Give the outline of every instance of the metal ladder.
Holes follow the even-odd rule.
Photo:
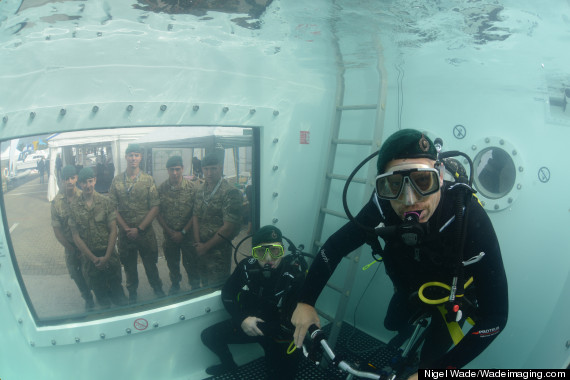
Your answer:
[[[343,61],[343,56],[340,45],[336,38],[337,62],[338,69],[335,108],[328,154],[328,161],[321,196],[318,218],[313,234],[313,245],[312,253],[316,255],[327,237],[323,235],[327,215],[348,220],[344,212],[338,212],[328,205],[332,181],[346,181],[349,176],[333,173],[334,165],[337,158],[337,148],[342,145],[370,146],[370,153],[362,154],[362,159],[377,149],[381,140],[383,128],[385,103],[387,86],[386,73],[383,64],[380,43],[376,40],[378,55],[377,70],[380,82],[379,95],[377,104],[345,105],[345,96],[346,84],[345,80],[346,68]],[[362,249],[369,249],[368,245],[343,258],[351,261],[350,262],[342,288],[328,282],[327,287],[335,291],[340,297],[336,311],[334,316],[328,315],[321,310],[316,310],[320,315],[332,323],[328,341],[332,348],[335,345],[345,316],[351,291],[359,264]],[[371,129],[371,138],[367,140],[361,140],[339,139],[340,131],[344,127],[342,115],[346,112],[362,112],[376,109],[374,126],[364,126]],[[367,178],[354,177],[352,183],[366,186],[362,204],[367,202],[373,188],[376,173],[375,162],[373,159],[368,165]],[[335,206],[342,205],[341,199],[333,199]]]

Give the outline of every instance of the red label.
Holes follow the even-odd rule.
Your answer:
[[[308,131],[300,131],[300,144],[309,144],[310,140],[310,132]]]
[[[148,326],[148,321],[145,319],[141,318],[134,320],[134,328],[138,330],[145,330]]]

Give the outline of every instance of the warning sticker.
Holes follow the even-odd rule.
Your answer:
[[[148,326],[148,322],[147,320],[143,318],[139,318],[134,321],[134,328],[138,330],[145,330]]]
[[[300,131],[300,144],[309,144],[310,140],[310,132],[308,131]]]

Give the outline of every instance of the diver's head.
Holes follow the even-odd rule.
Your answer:
[[[209,185],[215,185],[222,177],[223,172],[222,167],[223,162],[219,155],[219,154],[215,153],[210,153],[205,156],[202,161],[202,170],[204,177],[205,182]]]
[[[258,263],[263,270],[264,275],[269,276],[272,270],[276,269],[279,265],[284,255],[284,250],[281,231],[277,227],[270,225],[266,225],[258,230],[252,237],[252,256],[257,259]]]
[[[404,129],[393,134],[386,140],[379,151],[377,165],[378,175],[376,181],[376,190],[379,197],[390,200],[391,206],[402,220],[407,212],[416,211],[420,215],[419,222],[426,223],[435,211],[440,200],[440,189],[443,183],[443,178],[440,173],[441,168],[436,168],[437,152],[433,142],[422,132],[411,129]]]

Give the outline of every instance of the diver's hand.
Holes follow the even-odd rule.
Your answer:
[[[408,380],[418,380],[418,374],[417,372],[408,377]]]
[[[307,304],[302,303],[298,303],[296,308],[293,313],[291,321],[295,328],[294,336],[294,340],[296,347],[301,348],[303,344],[304,339],[308,329],[313,324],[320,328],[320,321],[316,311],[314,307]]]
[[[241,324],[241,327],[245,334],[249,336],[262,336],[264,335],[262,331],[258,328],[257,323],[265,321],[259,318],[250,316],[244,319]]]

